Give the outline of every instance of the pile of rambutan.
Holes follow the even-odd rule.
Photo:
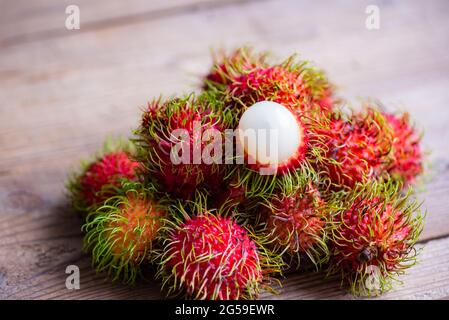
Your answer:
[[[423,227],[423,214],[416,203],[413,187],[424,170],[421,137],[411,122],[408,113],[391,113],[378,102],[367,100],[358,108],[349,108],[322,70],[294,56],[276,63],[267,53],[256,53],[248,48],[241,48],[229,54],[217,53],[211,71],[203,77],[199,92],[179,97],[153,99],[143,108],[141,119],[129,140],[107,143],[103,151],[82,165],[82,169],[71,175],[67,187],[71,203],[83,219],[84,247],[97,271],[113,280],[132,285],[148,271],[161,281],[162,290],[168,295],[196,299],[255,299],[263,289],[276,293],[289,272],[322,272],[323,276],[339,275],[343,286],[356,295],[378,295],[390,289],[401,273],[415,263],[418,250],[414,248]]]

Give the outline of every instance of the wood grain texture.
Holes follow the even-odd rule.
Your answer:
[[[4,46],[30,41],[37,41],[43,38],[56,37],[67,35],[65,26],[66,14],[66,8],[70,5],[78,6],[83,26],[79,32],[87,32],[104,28],[108,28],[118,25],[131,24],[159,19],[166,17],[179,15],[180,13],[212,7],[213,8],[247,2],[252,0],[153,0],[129,0],[126,4],[116,1],[108,1],[104,0],[96,1],[80,0],[76,1],[64,0],[57,1],[51,0],[41,0],[35,1],[19,0],[17,1],[4,1],[1,6],[0,17],[2,28],[0,32],[0,44]]]
[[[0,298],[88,298],[160,298],[159,285],[152,280],[133,289],[107,283],[93,273],[88,257],[81,253],[80,221],[68,207],[63,188],[68,172],[100,146],[107,135],[128,135],[139,119],[139,107],[153,96],[178,94],[195,89],[200,75],[207,71],[210,63],[209,49],[218,47],[233,48],[249,42],[259,49],[269,49],[281,57],[297,52],[319,64],[340,87],[341,95],[354,102],[358,96],[372,96],[382,99],[390,109],[397,107],[409,110],[418,127],[425,131],[424,146],[432,152],[428,158],[432,164],[430,176],[419,196],[428,212],[427,222],[422,239],[425,243],[421,264],[411,270],[403,285],[384,298],[443,298],[449,296],[447,237],[449,233],[449,130],[447,126],[449,118],[449,50],[448,1],[382,1],[377,3],[381,10],[381,30],[371,32],[364,27],[366,5],[374,2],[321,1],[317,3],[292,1],[221,1],[212,5],[207,1],[134,1],[126,6],[118,2],[108,6],[105,2],[79,1],[82,13],[81,32],[63,30],[65,1],[1,2],[0,41]],[[281,296],[263,298],[350,298],[340,289],[336,280],[322,281],[321,275],[311,274],[288,275]],[[82,290],[74,291],[65,290],[65,266],[72,263],[80,265]]]

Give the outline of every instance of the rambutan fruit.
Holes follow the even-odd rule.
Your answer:
[[[285,68],[272,66],[274,67],[257,68],[246,74],[243,74],[238,77],[234,78],[229,87],[230,92],[233,98],[238,99],[247,107],[257,102],[267,100],[277,102],[290,108],[295,109],[300,102],[302,97],[307,98],[304,92],[305,90],[303,80],[296,73],[292,72]]]
[[[294,69],[289,65],[290,59],[283,65],[275,66],[264,68],[258,68],[233,79],[229,87],[229,92],[232,99],[243,105],[244,108],[260,101],[274,101],[294,110],[307,113],[317,107],[329,107],[325,104],[320,105],[314,99],[314,95],[321,97],[325,93],[313,93],[312,89],[323,90],[323,88],[312,88],[314,79],[310,76],[302,65],[295,67],[299,70]],[[312,74],[318,74],[316,71]]]
[[[387,121],[380,111],[373,108],[366,108],[361,112],[353,113],[347,120],[337,112],[330,116],[329,125],[318,128],[317,134],[321,136],[325,146],[325,151],[324,155],[317,164],[321,173],[324,173],[324,179],[329,180],[330,184],[333,189],[352,188],[357,182],[365,182],[385,175],[385,170],[391,161],[393,138],[392,131]]]
[[[334,90],[332,86],[328,85],[324,85],[326,89],[317,92],[314,97],[314,101],[319,105],[320,110],[331,111],[334,107],[340,100],[338,99],[334,96]]]
[[[222,62],[216,62],[211,72],[206,78],[206,87],[212,89],[218,89],[226,98],[230,98],[228,105],[240,114],[248,107],[260,101],[271,101],[279,103],[291,109],[312,116],[316,110],[323,111],[330,111],[334,105],[333,89],[323,72],[313,67],[307,61],[297,61],[293,56],[278,64],[269,64],[266,59],[267,53],[256,55],[246,49],[239,49],[229,56],[222,58]]]
[[[308,144],[308,135],[306,135],[306,127],[297,114],[280,104],[268,101],[264,101],[255,104],[246,110],[240,119],[237,134],[237,142],[244,153],[246,164],[254,170],[258,170],[262,167],[273,166],[277,173],[283,174],[296,167],[303,161],[306,155]],[[262,133],[266,136],[273,132],[269,131],[276,131],[277,136],[271,141],[268,136],[263,139]],[[264,145],[266,150],[262,150]],[[272,150],[274,154],[270,154]]]
[[[136,132],[137,158],[142,166],[145,178],[151,180],[161,192],[165,192],[175,198],[190,199],[198,189],[211,194],[218,191],[222,183],[224,171],[227,167],[224,163],[225,151],[224,145],[225,141],[224,130],[230,126],[232,115],[230,110],[223,110],[223,102],[207,92],[199,96],[190,95],[186,97],[164,101],[158,100],[149,103],[143,115],[141,125]]]
[[[137,173],[138,163],[132,159],[133,147],[130,142],[120,140],[115,142],[107,141],[102,152],[96,155],[95,159],[90,161],[84,161],[82,164],[83,168],[81,172],[72,175],[67,183],[67,187],[73,207],[80,212],[87,213],[89,207],[100,204],[109,197],[115,195],[116,191],[113,187],[119,187],[122,179],[133,181],[138,180]]]
[[[241,185],[238,185],[238,179],[234,177],[232,180],[224,182],[222,188],[212,200],[212,204],[214,208],[223,208],[230,209],[236,207],[244,206],[247,203],[246,190],[245,186]]]
[[[299,267],[301,259],[304,255],[318,268],[328,260],[329,254],[326,242],[327,238],[327,225],[329,213],[325,201],[316,187],[310,182],[301,186],[294,186],[291,190],[279,192],[273,195],[269,201],[265,204],[266,208],[262,210],[265,222],[264,228],[266,233],[271,241],[274,251],[289,258],[291,263]]]
[[[203,88],[206,89],[214,88],[218,86],[229,85],[232,79],[241,74],[257,67],[262,67],[267,66],[266,59],[266,53],[256,54],[250,47],[243,47],[235,50],[228,55],[223,51],[213,55],[213,64],[208,74],[205,76]]]
[[[236,223],[232,218],[221,215],[196,206],[195,212],[186,213],[185,209],[181,209],[182,217],[167,221],[167,226],[163,241],[164,247],[162,255],[156,261],[161,261],[158,275],[163,281],[163,287],[170,286],[168,294],[183,294],[190,298],[197,299],[229,300],[244,299],[252,299],[257,297],[261,289],[270,290],[271,276],[280,272],[281,259],[271,255],[264,245],[260,244],[250,231]]]
[[[238,164],[242,164],[229,174],[236,183],[232,186],[238,188],[243,187],[248,197],[256,197],[264,199],[270,196],[273,191],[277,188],[283,189],[285,185],[295,185],[299,179],[306,177],[310,180],[315,180],[317,176],[313,163],[323,155],[325,150],[320,144],[321,136],[316,134],[322,123],[317,119],[309,119],[303,122],[304,116],[280,104],[270,101],[263,101],[250,106],[241,116],[236,133],[236,156]]]
[[[348,285],[352,293],[362,295],[377,295],[391,288],[393,280],[406,269],[414,264],[417,252],[414,247],[423,227],[423,215],[418,211],[419,206],[409,198],[411,190],[405,195],[400,192],[401,186],[396,183],[380,183],[375,181],[364,185],[358,183],[350,193],[342,192],[336,194],[336,198],[333,203],[332,229],[330,233],[330,247],[331,255],[329,273],[340,273],[343,280]]]
[[[155,201],[152,196],[155,190],[150,190],[139,183],[122,181],[119,194],[108,199],[104,203],[89,214],[86,222],[82,229],[87,232],[84,238],[84,250],[92,252],[92,262],[98,273],[105,272],[115,281],[120,279],[127,284],[133,284],[140,272],[142,263],[148,262],[155,253],[157,237],[162,225],[162,220],[167,214],[162,200]]]
[[[417,176],[423,172],[423,157],[420,144],[421,138],[410,123],[409,113],[405,113],[401,115],[396,115],[384,112],[384,117],[390,125],[392,129],[393,139],[392,151],[393,159],[391,163],[386,169],[393,179],[401,182],[405,185],[408,185],[414,182]]]

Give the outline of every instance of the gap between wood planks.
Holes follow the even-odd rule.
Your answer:
[[[204,11],[255,2],[269,1],[271,0],[237,0],[217,1],[203,0],[205,1],[185,4],[173,7],[164,8],[137,13],[114,17],[107,18],[95,21],[90,21],[83,23],[81,28],[75,32],[68,32],[64,29],[49,29],[36,32],[19,34],[0,40],[0,48],[4,48],[28,42],[38,41],[53,38],[74,35],[83,32],[90,32],[108,28],[145,22],[158,20],[196,11]]]

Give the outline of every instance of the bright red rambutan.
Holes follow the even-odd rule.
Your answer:
[[[333,101],[329,88],[322,83],[322,87],[312,89],[312,84],[316,79],[311,78],[309,74],[308,78],[303,72],[293,71],[286,66],[282,65],[272,67],[260,68],[256,68],[249,72],[245,73],[233,78],[228,87],[231,97],[246,108],[254,103],[267,100],[276,102],[302,114],[309,116],[315,115],[315,111],[330,111],[333,106]]]
[[[219,101],[213,100],[206,94],[197,98],[192,96],[182,99],[175,99],[164,102],[156,101],[149,104],[143,116],[141,125],[137,132],[138,136],[136,143],[138,147],[137,157],[141,163],[147,178],[152,180],[159,186],[159,190],[167,193],[176,198],[189,199],[194,195],[197,189],[203,189],[210,193],[216,192],[222,183],[224,166],[223,161],[223,144],[225,140],[223,134],[228,125],[229,111],[220,110]],[[213,132],[220,133],[220,137],[213,137],[207,138],[207,134]],[[204,159],[207,150],[208,159]]]
[[[306,88],[302,78],[297,74],[279,66],[275,67],[257,68],[247,73],[242,74],[232,79],[229,89],[231,96],[240,100],[244,105],[249,106],[257,102],[267,100],[273,101],[283,105],[293,110],[305,108],[306,99],[310,97],[306,92]]]
[[[244,48],[236,51],[228,56],[224,56],[219,62],[215,62],[211,72],[207,75],[205,88],[217,88],[234,101],[235,110],[243,110],[256,102],[265,101],[273,101],[312,117],[315,111],[331,111],[335,102],[333,95],[333,88],[322,72],[311,67],[304,61],[296,62],[293,56],[282,63],[271,65],[267,61],[267,53],[256,55]]]
[[[398,185],[393,183],[384,184],[372,182],[364,186],[359,184],[343,199],[339,199],[334,208],[333,227],[330,238],[331,258],[330,273],[340,273],[349,284],[353,293],[367,295],[378,294],[390,288],[392,279],[414,263],[416,252],[413,247],[422,229],[422,215],[418,213],[416,204],[410,202],[407,195],[400,194]]]
[[[317,129],[326,146],[324,156],[319,164],[320,170],[329,178],[333,188],[352,188],[357,182],[365,182],[371,179],[377,178],[385,173],[385,168],[391,160],[391,153],[393,140],[391,129],[382,114],[378,111],[368,107],[364,112],[356,113],[346,120],[336,115],[332,116],[327,127]]]
[[[100,193],[100,192],[104,186],[118,186],[122,179],[132,180],[136,180],[136,170],[138,166],[137,162],[130,159],[129,155],[123,151],[117,151],[105,155],[96,162],[92,163],[80,178],[81,194],[89,205],[101,202],[112,194],[108,193]]]
[[[393,179],[398,180],[407,185],[414,182],[415,178],[423,172],[422,154],[420,144],[420,137],[411,125],[408,113],[399,116],[387,113],[384,113],[385,118],[392,128],[393,140],[393,159],[391,164],[387,168],[387,170],[393,178]]]
[[[266,212],[264,212],[266,221],[266,230],[275,247],[275,251],[295,257],[300,261],[300,255],[305,254],[317,266],[327,261],[328,255],[328,249],[326,243],[326,224],[328,212],[326,210],[326,203],[322,198],[319,191],[310,183],[303,188],[295,187],[295,190],[286,193],[282,192],[272,197],[267,206]]]
[[[327,86],[328,87],[321,92],[316,94],[316,98],[315,96],[314,99],[319,106],[321,110],[330,111],[332,110],[336,102],[336,100],[333,94],[333,89],[332,91],[331,87]]]
[[[245,229],[229,218],[214,215],[207,212],[191,217],[186,216],[184,222],[173,223],[165,242],[166,246],[163,255],[159,261],[163,261],[158,275],[163,277],[163,283],[171,283],[172,287],[169,292],[182,292],[196,299],[214,299],[225,300],[245,299],[257,297],[260,288],[266,285],[267,271],[274,272],[274,270],[267,269],[268,262],[265,250],[254,241]]]
[[[205,89],[219,85],[228,85],[233,77],[237,74],[243,73],[257,67],[266,65],[264,54],[254,54],[250,48],[244,47],[234,50],[231,54],[227,55],[223,52],[217,56],[215,56],[212,68],[205,78],[205,83],[203,87]]]
[[[162,218],[166,216],[166,211],[160,201],[156,202],[151,196],[152,192],[135,182],[122,182],[119,195],[114,196],[106,200],[104,205],[89,213],[86,224],[82,227],[86,232],[84,243],[85,249],[92,251],[93,262],[98,272],[106,272],[114,281],[120,279],[125,283],[133,284],[140,270],[140,266],[143,262],[148,261],[153,255],[157,236],[162,226]]]
[[[73,175],[69,181],[67,187],[73,204],[76,209],[80,211],[86,212],[88,207],[101,204],[106,199],[116,194],[114,187],[119,187],[121,180],[137,181],[137,169],[140,165],[131,158],[131,145],[123,143],[119,141],[116,146],[112,145],[106,144],[104,153],[95,160],[84,165],[84,168],[81,174]]]

